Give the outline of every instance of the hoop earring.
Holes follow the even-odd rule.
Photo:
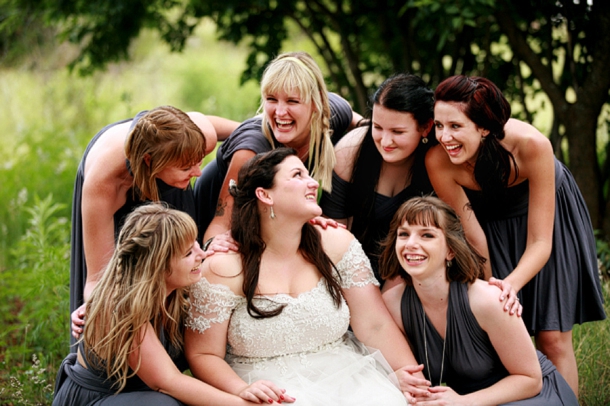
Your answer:
[[[421,143],[423,144],[427,144],[428,142],[428,138],[426,137],[422,137]]]
[[[274,212],[273,206],[270,206],[270,217],[272,220],[276,218],[276,216]]]

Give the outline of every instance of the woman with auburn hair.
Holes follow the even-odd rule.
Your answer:
[[[237,249],[227,232],[230,228],[233,199],[229,192],[229,182],[236,179],[239,170],[244,163],[258,153],[266,152],[281,146],[294,148],[301,159],[324,190],[331,191],[332,170],[335,164],[333,145],[362,117],[353,112],[348,102],[336,94],[328,93],[321,70],[311,56],[304,52],[293,52],[279,55],[266,67],[261,80],[261,104],[259,110],[261,114],[242,123],[221,146],[217,151],[216,160],[207,164],[195,185],[195,193],[199,211],[199,230],[205,232],[202,240],[214,250]]]
[[[380,260],[380,270],[383,278],[388,280],[384,286],[383,298],[395,321],[403,330],[412,347],[418,361],[424,364],[424,374],[432,383],[427,397],[417,399],[417,405],[508,405],[533,406],[578,405],[577,399],[569,386],[550,361],[541,353],[535,350],[522,319],[503,312],[497,301],[497,287],[478,278],[484,266],[484,258],[478,255],[466,238],[459,218],[451,207],[435,197],[422,197],[408,200],[396,211]]]
[[[500,300],[508,307],[520,300],[523,306],[523,319],[530,334],[535,336],[536,345],[555,365],[578,395],[578,372],[572,341],[573,324],[605,319],[593,231],[586,205],[573,177],[567,168],[555,158],[550,141],[531,125],[511,118],[510,105],[497,86],[487,79],[478,77],[454,76],[443,81],[435,90],[435,128],[439,145],[431,149],[426,158],[426,165],[435,193],[456,211],[463,224],[467,238],[486,259],[486,278],[502,289]]]
[[[187,359],[194,375],[208,383],[248,400],[272,403],[278,399],[270,386],[272,382],[286,390],[278,400],[289,400],[301,405],[405,405],[417,395],[425,396],[428,383],[422,376],[408,345],[385,307],[369,262],[357,240],[344,228],[324,228],[309,221],[322,213],[316,200],[319,183],[312,178],[294,149],[279,148],[254,157],[241,168],[237,182],[232,182],[231,191],[234,198],[231,232],[240,248],[239,252],[216,253],[204,262],[202,280],[192,287],[185,339]],[[350,324],[354,334],[347,332]]]
[[[83,308],[77,310],[89,296],[114,250],[115,241],[125,217],[135,207],[149,201],[161,201],[196,218],[195,201],[190,183],[192,178],[201,175],[200,165],[205,154],[213,150],[217,141],[217,133],[222,140],[236,127],[236,122],[195,112],[187,113],[170,106],[163,106],[139,113],[134,119],[129,119],[106,126],[89,142],[77,171],[73,197],[70,275],[70,309],[72,316],[74,336],[81,332]]]
[[[183,327],[185,311],[188,307],[186,288],[201,278],[201,264],[206,255],[196,242],[197,230],[195,223],[188,214],[158,204],[142,205],[128,215],[118,237],[115,250],[104,272],[87,302],[87,324],[82,338],[78,343],[78,352],[69,355],[61,365],[57,377],[53,405],[124,405],[128,406],[195,405],[221,404],[226,405],[245,405],[247,401],[218,390],[181,372],[188,367],[183,354]]]

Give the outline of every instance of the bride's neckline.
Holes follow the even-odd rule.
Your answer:
[[[323,287],[323,282],[325,278],[321,277],[315,286],[309,290],[297,293],[288,292],[286,293],[282,292],[274,293],[264,293],[256,294],[253,298],[273,298],[282,297],[289,298],[293,300],[299,300],[302,296],[307,295],[316,291]]]

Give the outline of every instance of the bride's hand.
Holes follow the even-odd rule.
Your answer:
[[[293,403],[296,399],[286,394],[285,389],[281,389],[271,382],[264,380],[259,380],[244,388],[239,394],[240,397],[244,399],[258,404],[265,403],[271,403],[275,402],[280,403]]]
[[[398,379],[400,387],[407,399],[408,403],[416,403],[416,398],[426,398],[429,394],[428,388],[431,386],[430,382],[424,378],[415,376],[423,371],[423,364],[419,365],[409,365],[399,369],[395,373]]]

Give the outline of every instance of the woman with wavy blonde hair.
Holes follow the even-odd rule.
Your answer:
[[[201,278],[200,267],[205,255],[196,240],[197,232],[195,223],[188,214],[157,204],[139,206],[127,218],[118,238],[117,245],[108,265],[87,303],[87,324],[76,354],[70,354],[63,362],[57,378],[53,405],[111,404],[116,405],[179,405],[183,402],[190,404],[245,404],[239,398],[229,395],[181,373],[187,366],[182,352],[183,342],[182,330],[184,313],[187,308],[186,288]]]
[[[335,162],[333,145],[363,117],[353,112],[348,102],[336,94],[328,92],[320,69],[310,55],[304,52],[293,52],[277,56],[265,69],[261,82],[261,103],[258,116],[244,121],[219,148],[215,161],[210,162],[203,170],[202,175],[195,184],[195,196],[198,204],[199,230],[205,230],[203,241],[213,243],[209,247],[215,250],[238,249],[228,237],[233,199],[229,192],[229,181],[237,179],[237,174],[244,163],[258,153],[266,152],[279,147],[293,148],[323,189],[330,192],[332,183],[332,172]],[[224,237],[214,239],[220,235]]]

